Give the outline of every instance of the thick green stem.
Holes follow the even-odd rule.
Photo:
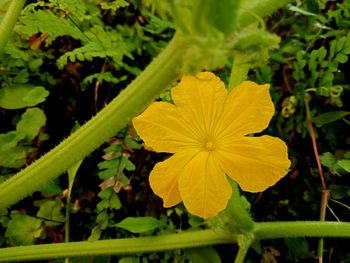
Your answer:
[[[337,237],[350,238],[350,223],[346,222],[330,222],[308,221],[297,221],[293,222],[277,222],[255,223],[254,233],[255,239],[272,239],[276,238],[297,237]]]
[[[25,260],[33,260],[70,257],[78,256],[101,255],[111,254],[122,255],[160,251],[184,248],[195,247],[238,242],[239,237],[221,229],[221,231],[217,230],[203,230],[158,236],[148,237],[107,240],[103,240],[92,242],[87,241],[55,244],[24,246],[0,249],[0,262],[18,261]],[[335,237],[350,238],[350,223],[334,222],[302,221],[304,222],[281,222],[255,223],[254,234],[255,239],[267,239],[291,237]],[[239,253],[243,254],[244,250]]]
[[[82,159],[88,154],[98,147],[109,138],[116,134],[121,128],[125,127],[132,117],[139,113],[160,94],[162,90],[170,85],[179,74],[182,61],[182,56],[187,44],[181,37],[175,35],[174,39],[170,42],[166,49],[116,98],[87,123],[47,154],[11,178],[0,185],[0,207],[6,207],[15,203],[39,188],[44,183],[57,177],[78,161]]]
[[[15,25],[17,21],[17,19],[25,3],[25,0],[12,0],[12,1],[0,25],[0,54],[1,54],[4,48],[7,43],[10,36]]]
[[[109,240],[103,240],[91,242],[86,241],[82,242],[74,242],[68,243],[27,246],[0,249],[0,262],[18,261],[25,260],[33,260],[68,257],[98,255],[109,255],[107,254],[124,255],[177,249],[184,248],[206,246],[217,244],[232,243],[237,241],[234,237],[224,233],[224,231],[218,232],[211,230],[199,230],[201,231],[185,232],[176,234],[172,234],[160,236],[133,238],[129,238]]]

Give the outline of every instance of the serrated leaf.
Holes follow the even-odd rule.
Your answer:
[[[97,210],[100,211],[104,210],[105,209],[109,208],[109,200],[107,199],[102,199],[97,205]]]
[[[338,61],[340,63],[346,63],[348,59],[348,56],[342,53],[338,53],[335,58],[335,61]]]
[[[115,176],[117,172],[117,170],[111,169],[107,169],[105,170],[104,170],[100,172],[98,172],[98,175],[100,179],[105,180],[109,179],[111,177]]]
[[[130,138],[126,137],[124,140],[124,143],[129,147],[132,149],[139,149],[141,148],[141,144]]]
[[[116,159],[112,159],[114,160],[109,160],[103,161],[98,164],[98,168],[102,170],[103,169],[115,169],[115,171],[118,169],[120,160]]]
[[[19,109],[34,106],[44,101],[49,94],[49,92],[44,88],[40,86],[35,87],[30,85],[13,85],[0,89],[0,107],[7,109]]]
[[[116,209],[117,210],[121,208],[121,203],[119,198],[116,193],[114,193],[111,195],[110,202],[110,208]]]
[[[197,262],[216,263],[221,263],[221,260],[219,255],[216,250],[212,247],[197,247],[199,248],[195,248],[187,249],[185,251],[185,256],[186,254],[191,261],[192,262]]]
[[[313,122],[318,126],[322,126],[322,125],[330,123],[338,120],[341,119],[350,114],[350,112],[346,111],[333,111],[329,112],[323,113],[313,118]]]
[[[20,22],[16,29],[17,31],[30,36],[34,35],[40,32],[43,33],[48,33],[48,37],[45,41],[47,45],[53,40],[59,36],[68,35],[72,37],[83,41],[87,41],[87,37],[81,31],[77,26],[71,23],[69,19],[65,19],[65,16],[57,17],[53,12],[49,12],[42,10],[38,10],[34,12],[27,11],[23,13],[20,18]]]
[[[128,171],[133,171],[137,168],[136,167],[128,158],[122,157],[121,160],[120,166],[119,170],[122,171],[120,170],[126,169]]]
[[[10,239],[13,244],[17,246],[24,245],[31,245],[35,243],[36,238],[39,238],[42,234],[44,230],[42,224],[42,220],[30,216],[24,215],[17,215],[9,222],[8,227],[6,231],[6,236]]]
[[[151,217],[127,217],[119,223],[118,222],[115,226],[129,231],[133,233],[141,233],[157,229],[157,228],[161,228],[166,227],[165,223],[155,218]]]
[[[37,216],[40,218],[47,219],[46,224],[54,226],[65,222],[65,218],[62,212],[61,211],[61,207],[62,209],[60,202],[53,200],[45,200],[40,206],[40,208],[38,212],[37,211]]]
[[[17,132],[24,134],[24,139],[27,141],[32,141],[38,134],[42,126],[44,126],[46,121],[46,117],[44,113],[41,109],[37,108],[30,108],[26,110],[26,112],[21,116],[21,120],[17,123],[16,128]]]
[[[339,166],[349,173],[350,173],[350,160],[344,159],[343,160],[339,160],[337,163]]]
[[[98,193],[98,197],[102,198],[100,199],[105,199],[110,198],[110,196],[113,192],[113,188],[111,187],[107,187],[109,188],[106,188]]]

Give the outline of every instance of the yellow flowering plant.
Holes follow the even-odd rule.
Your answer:
[[[184,76],[179,84],[170,91],[175,104],[164,102],[155,102],[151,105],[140,115],[133,120],[134,127],[147,146],[158,152],[165,152],[175,154],[168,159],[156,165],[149,176],[150,184],[154,192],[163,199],[164,207],[171,207],[182,201],[190,213],[205,218],[214,216],[225,208],[232,192],[227,176],[237,182],[244,191],[253,192],[260,192],[273,185],[287,173],[290,164],[285,143],[281,140],[272,136],[251,137],[246,135],[263,131],[268,125],[274,113],[274,106],[269,95],[269,85],[259,85],[249,81],[245,81],[236,87],[232,92],[228,93],[223,82],[211,72],[202,72],[194,76]]]
[[[48,259],[70,257],[98,255],[127,255],[232,243],[239,243],[235,263],[244,262],[246,253],[253,242],[264,239],[306,237],[339,237],[350,238],[350,222],[295,221],[291,222],[254,222],[241,203],[236,181],[243,191],[254,192],[263,191],[285,176],[290,165],[285,144],[282,140],[267,135],[256,137],[250,135],[262,132],[268,125],[274,113],[274,107],[269,92],[269,85],[260,85],[244,80],[253,60],[260,56],[251,55],[254,50],[261,54],[260,48],[266,44],[275,44],[279,42],[268,34],[251,30],[250,26],[288,3],[289,0],[235,0],[209,1],[195,0],[162,1],[163,5],[169,2],[173,8],[176,33],[165,49],[117,97],[80,128],[52,150],[0,185],[0,214],[9,207],[65,172],[128,124],[132,118],[144,110],[142,114],[132,120],[135,128],[145,144],[155,151],[173,154],[166,160],[157,164],[152,171],[149,178],[151,186],[155,193],[162,198],[166,208],[183,202],[190,213],[208,219],[207,229],[182,230],[155,236],[147,236],[91,241],[82,241],[1,248],[0,262]],[[155,102],[145,109],[167,87],[181,74],[222,66],[222,62],[232,58],[234,56],[229,85],[230,93],[220,79],[210,72],[201,72],[194,76],[185,75],[177,86],[170,91],[174,103]],[[0,54],[4,47],[25,1],[21,0],[12,0],[6,15],[0,23]],[[69,215],[65,220],[69,228]],[[231,50],[234,43],[236,51]]]

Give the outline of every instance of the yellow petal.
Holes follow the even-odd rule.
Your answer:
[[[179,84],[171,90],[172,97],[177,107],[183,118],[192,123],[192,125],[198,134],[203,135],[201,137],[210,135],[216,120],[221,117],[224,102],[227,96],[227,91],[223,82],[211,72],[202,72],[194,76],[184,76]]]
[[[164,203],[164,207],[169,207],[173,206],[177,204],[182,200],[179,192],[178,185],[178,179],[180,174],[183,173],[185,167],[196,154],[198,152],[195,150],[185,150],[187,151],[182,151],[175,154],[173,156],[166,160],[157,164],[153,169],[149,177],[150,185],[154,193],[161,197]]]
[[[190,124],[185,121],[179,114],[175,106],[172,104],[164,102],[155,102],[148,107],[141,115],[133,119],[133,124],[138,134],[147,146],[151,147],[154,151],[174,153],[187,147],[192,147],[199,143],[197,138],[196,140],[196,135],[193,131]]]
[[[255,192],[260,192],[273,185],[284,176],[285,176],[290,166],[290,161],[288,157],[286,144],[281,140],[277,138],[269,136],[263,136],[261,137],[242,137],[226,145],[222,146],[217,151],[222,169],[233,179],[237,182],[244,191]]]
[[[224,113],[217,127],[217,135],[225,139],[232,136],[239,135],[244,135],[261,132],[263,130],[267,127],[274,113],[274,106],[269,93],[269,85],[259,85],[253,82],[246,81],[234,88],[234,90],[229,95],[224,106]]]
[[[203,151],[199,153],[188,163],[184,172],[180,175],[179,184],[180,193],[185,206],[191,214],[206,218],[216,215],[219,212],[226,208],[228,200],[231,197],[232,191],[230,184],[223,171],[219,167],[216,159],[215,158],[215,154]]]

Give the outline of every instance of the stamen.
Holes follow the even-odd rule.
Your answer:
[[[210,141],[206,142],[206,148],[208,151],[212,151],[216,149],[216,147],[215,143],[214,143]]]

